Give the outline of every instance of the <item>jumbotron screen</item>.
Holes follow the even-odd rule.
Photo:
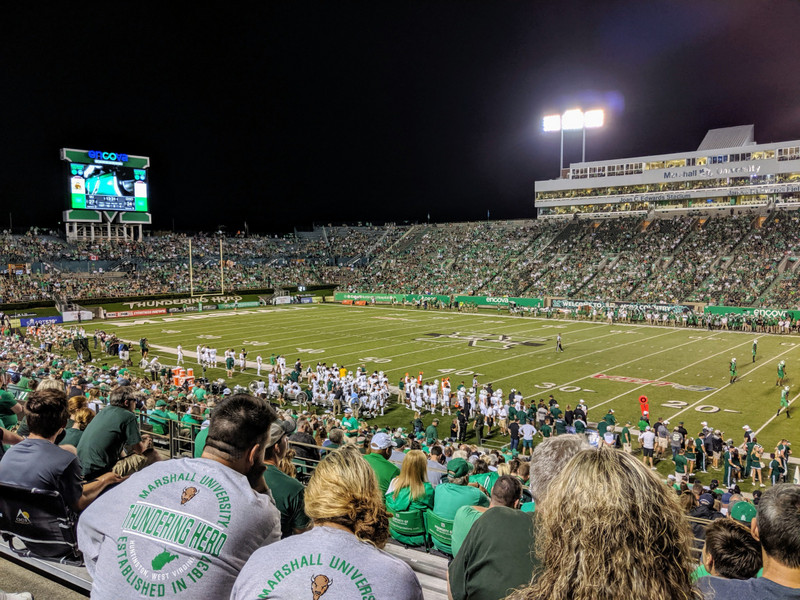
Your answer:
[[[69,198],[70,208],[96,210],[148,212],[148,176],[149,158],[114,152],[62,149],[62,159],[69,163]]]

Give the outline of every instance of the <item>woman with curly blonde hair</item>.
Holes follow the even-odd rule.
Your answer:
[[[312,531],[289,537],[255,552],[238,575],[230,600],[266,597],[277,600],[310,597],[318,598],[331,589],[330,597],[343,598],[373,597],[400,600],[423,600],[422,589],[414,573],[406,563],[380,550],[388,539],[388,517],[374,471],[352,444],[326,453],[313,474],[305,493],[305,511],[314,523]]]
[[[514,600],[616,600],[620,598],[668,598],[672,600],[687,600],[701,597],[692,584],[691,531],[674,493],[630,454],[602,447],[579,452],[552,482],[541,505],[537,506],[535,527],[536,553],[542,565],[541,573],[535,574],[531,584],[508,597]]]

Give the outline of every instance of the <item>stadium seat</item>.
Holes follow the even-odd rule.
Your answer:
[[[426,529],[431,538],[433,545],[439,550],[447,554],[452,555],[452,540],[453,520],[444,519],[436,515],[431,509],[426,512]]]
[[[415,536],[423,536],[425,551],[429,550],[428,534],[425,521],[425,514],[419,510],[411,510],[409,511],[403,511],[394,513],[389,522],[390,534],[397,534],[408,537]]]
[[[78,548],[76,531],[77,517],[69,512],[59,492],[0,483],[0,534],[14,553],[23,558],[37,558],[77,566],[83,566],[82,554]],[[14,537],[24,542],[24,547],[18,548],[14,546]]]

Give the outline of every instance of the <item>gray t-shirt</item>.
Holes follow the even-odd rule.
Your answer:
[[[421,586],[414,572],[406,563],[357,538],[350,532],[330,527],[316,526],[311,531],[285,539],[268,547],[257,550],[242,570],[233,588],[230,600],[251,600],[257,598],[268,598],[272,600],[296,600],[305,598],[319,600],[423,600]]]
[[[744,600],[800,600],[800,589],[786,587],[765,578],[753,578],[745,580],[731,580],[718,577],[708,576],[697,579],[697,586],[707,600],[723,600],[727,599]]]
[[[55,491],[60,493],[68,507],[75,509],[78,501],[81,497],[83,481],[81,465],[76,455],[65,450],[47,440],[28,438],[9,449],[0,463],[0,482],[26,487]]]
[[[213,460],[184,458],[155,463],[100,497],[82,514],[78,526],[78,539],[89,573],[94,579],[91,598],[95,600],[133,599],[146,597],[177,598],[227,598],[238,573],[255,550],[280,539],[280,515],[271,497],[252,490],[245,476]]]

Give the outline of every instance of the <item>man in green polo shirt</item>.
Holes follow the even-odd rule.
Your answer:
[[[388,460],[392,453],[392,450],[395,445],[388,433],[379,432],[373,436],[370,445],[370,454],[365,455],[364,457],[376,473],[382,497],[384,497],[392,479],[400,474],[400,469]]]
[[[353,438],[357,437],[358,433],[359,427],[358,419],[353,416],[352,409],[346,408],[344,412],[345,416],[342,420],[342,426],[348,438]]]
[[[631,422],[627,421],[620,434],[620,441],[622,445],[623,449],[626,453],[632,453],[631,435],[630,430]]]
[[[546,422],[540,426],[539,432],[542,436],[543,439],[546,439],[552,436],[552,428],[548,421],[544,421]]]
[[[675,464],[675,476],[676,484],[679,485],[684,479],[688,462],[687,458],[685,456],[685,450],[682,446],[678,452],[673,459],[673,461]]]
[[[312,524],[304,509],[304,486],[296,479],[282,472],[278,467],[279,462],[285,457],[289,447],[288,436],[295,430],[295,423],[288,420],[284,421],[278,420],[271,425],[267,439],[265,443],[266,448],[264,460],[266,468],[263,477],[270,490],[281,516],[281,537],[285,538],[295,534],[299,534],[311,528]]]
[[[427,427],[425,432],[426,440],[426,444],[429,446],[433,445],[438,439],[438,432],[437,427],[439,423],[439,418],[434,418],[431,425]]]

